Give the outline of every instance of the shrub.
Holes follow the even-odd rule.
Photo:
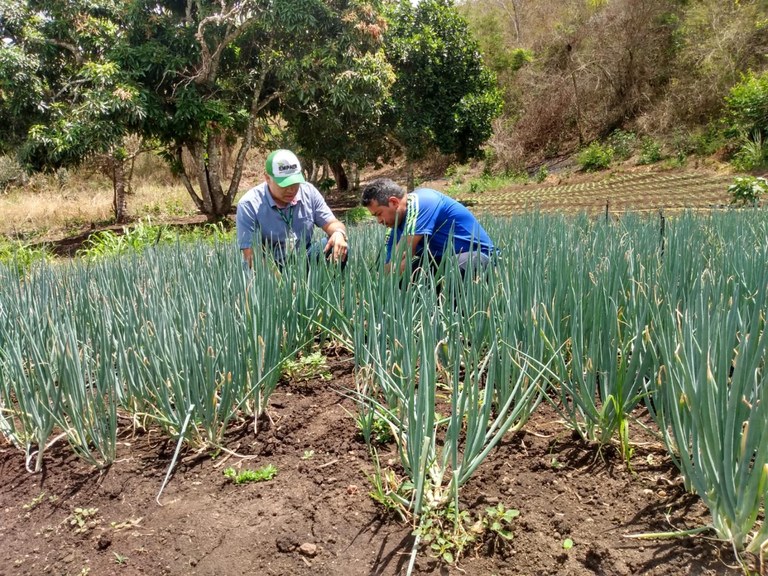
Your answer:
[[[356,206],[351,208],[345,212],[343,217],[344,221],[347,225],[351,225],[373,219],[372,215],[370,213],[366,207],[360,206]]]
[[[23,170],[16,160],[8,156],[0,156],[0,193],[4,193],[10,186],[21,181],[23,177]]]
[[[661,146],[659,143],[650,137],[646,137],[641,141],[640,152],[640,156],[638,160],[638,164],[641,165],[653,164],[658,162],[662,159]]]
[[[763,177],[755,177],[748,176],[744,177],[736,177],[735,182],[728,187],[728,192],[731,197],[731,204],[746,206],[747,205],[755,206],[759,203],[760,196],[768,192],[768,180]]]
[[[751,137],[747,136],[743,136],[743,143],[740,149],[733,157],[732,163],[736,169],[740,170],[749,171],[758,169],[768,164],[768,147],[764,141],[760,132],[756,129]]]
[[[756,76],[751,72],[743,77],[741,81],[732,88],[726,100],[732,122],[736,127],[748,133],[753,133],[757,131],[764,136],[768,131],[768,71]]]
[[[606,169],[612,162],[614,155],[614,151],[612,147],[608,145],[603,145],[598,142],[593,142],[586,148],[579,153],[577,161],[583,171],[590,172]]]
[[[613,149],[616,157],[621,160],[627,160],[632,155],[637,138],[635,133],[617,129],[609,135],[607,142]]]

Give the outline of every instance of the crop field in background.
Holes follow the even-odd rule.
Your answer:
[[[238,574],[254,563],[271,574],[527,573],[598,574],[689,574],[722,574],[759,572],[768,535],[765,514],[768,468],[765,317],[768,310],[768,217],[760,209],[674,215],[660,229],[658,216],[626,215],[620,218],[534,214],[483,219],[502,253],[496,265],[480,278],[462,278],[450,264],[410,284],[383,274],[379,254],[384,230],[368,223],[349,229],[353,253],[345,272],[332,265],[308,268],[303,260],[280,271],[266,259],[252,273],[242,271],[235,246],[224,236],[212,243],[176,243],[108,257],[0,267],[0,419],[2,474],[11,480],[0,494],[4,511],[0,559],[16,573],[104,573],[118,565],[152,574]],[[674,539],[633,540],[627,535],[675,532]],[[254,488],[235,488],[237,478],[258,478]],[[44,533],[44,545],[30,540]]]
[[[688,209],[710,209],[728,206],[731,201],[726,191],[734,176],[697,172],[675,171],[670,173],[658,172],[641,172],[617,174],[591,181],[561,184],[531,184],[513,186],[500,190],[492,190],[476,193],[463,190],[457,195],[477,212],[511,215],[537,209],[542,212],[599,213],[607,210],[615,215],[626,211],[641,212],[663,210],[670,212]]]

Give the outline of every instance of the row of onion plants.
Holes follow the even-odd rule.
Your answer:
[[[157,425],[173,438],[183,439],[194,446],[219,445],[232,419],[262,414],[279,379],[281,363],[311,343],[322,299],[308,300],[301,295],[318,293],[335,269],[330,266],[324,277],[291,271],[282,273],[268,260],[258,274],[244,273],[233,245],[166,247],[98,262],[79,261],[35,268],[20,280],[9,267],[3,270],[3,306],[0,317],[3,345],[0,361],[0,431],[27,454],[29,469],[40,471],[44,451],[54,439],[66,438],[77,452],[99,466],[109,465],[114,457],[118,408],[135,426]],[[317,286],[313,291],[305,288],[310,282]]]

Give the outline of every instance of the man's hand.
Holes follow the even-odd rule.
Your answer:
[[[348,248],[346,233],[343,229],[338,228],[331,233],[325,246],[324,251],[327,255],[332,249],[331,256],[332,260],[335,262],[343,261],[347,258]]]
[[[248,268],[252,269],[253,267],[253,252],[252,248],[243,248],[242,251],[243,258],[248,267]]]

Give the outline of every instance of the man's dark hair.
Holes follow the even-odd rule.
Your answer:
[[[380,206],[387,205],[389,197],[403,198],[404,191],[400,186],[390,179],[383,178],[372,181],[363,188],[361,199],[362,206],[367,207],[374,201]]]

